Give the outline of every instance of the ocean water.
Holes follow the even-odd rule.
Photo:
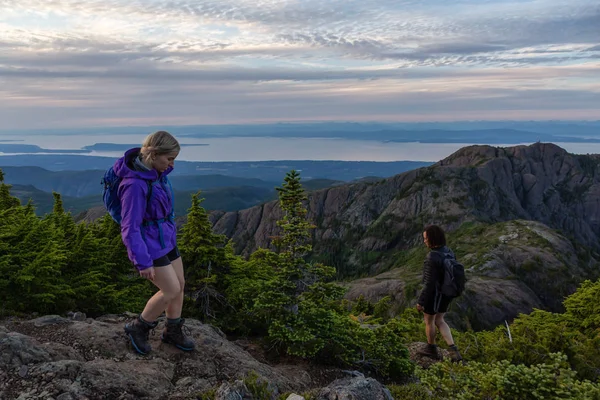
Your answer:
[[[205,144],[205,146],[183,147],[178,159],[189,161],[255,161],[278,160],[329,160],[352,161],[428,161],[435,162],[448,156],[461,148],[470,145],[461,143],[421,143],[417,142],[405,143],[383,142],[367,140],[354,140],[327,138],[282,138],[260,137],[196,138],[181,137],[179,141],[183,144]],[[17,140],[14,144],[33,144],[45,149],[63,150],[66,155],[71,150],[78,150],[85,146],[101,143],[132,144],[141,143],[146,135],[39,135],[1,135],[0,140]],[[570,152],[578,154],[600,153],[600,143],[555,143]],[[87,155],[117,157],[121,155],[122,151],[94,151]],[[506,143],[498,146],[503,147],[529,143]]]

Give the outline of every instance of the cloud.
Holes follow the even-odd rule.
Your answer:
[[[456,115],[467,115],[475,108],[510,107],[500,97],[524,110],[523,98],[550,108],[556,106],[544,95],[563,93],[556,102],[571,110],[574,103],[586,110],[583,100],[596,101],[600,34],[600,6],[594,0],[573,0],[567,4],[550,0],[459,0],[455,1],[377,0],[103,0],[1,0],[0,9],[0,92],[4,95],[3,106],[15,112],[5,120],[14,125],[32,123],[14,108],[29,109],[47,106],[49,110],[96,107],[94,111],[80,113],[98,118],[131,110],[139,120],[145,117],[126,102],[146,105],[147,116],[165,115],[152,104],[182,118],[231,118],[231,112],[215,110],[214,103],[249,119],[253,112],[265,118],[276,118],[276,113],[265,112],[267,105],[281,111],[281,118],[308,117],[310,112],[338,117],[344,111],[349,118],[364,112],[390,108],[385,104],[399,106],[398,115],[439,115],[458,110]],[[205,105],[211,112],[203,115],[186,102]],[[451,100],[473,95],[474,101]],[[445,106],[431,107],[417,99]],[[540,115],[548,111],[527,106]],[[169,98],[169,108],[157,99]]]

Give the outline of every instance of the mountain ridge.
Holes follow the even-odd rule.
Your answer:
[[[599,155],[573,155],[553,144],[536,143],[532,145],[503,148],[488,146],[468,146],[429,167],[424,167],[387,178],[375,183],[356,183],[324,189],[310,193],[308,197],[308,218],[316,222],[315,241],[348,235],[348,226],[357,227],[362,231],[361,250],[376,250],[390,245],[389,241],[382,243],[372,231],[379,225],[402,228],[407,222],[387,220],[413,218],[419,219],[419,230],[411,232],[410,245],[417,244],[419,231],[426,223],[444,223],[450,230],[469,220],[476,219],[489,222],[515,219],[519,218],[537,220],[557,229],[563,229],[585,244],[595,246],[600,236],[600,206]],[[238,252],[248,254],[259,246],[268,248],[271,238],[279,233],[275,221],[281,216],[275,201],[249,209],[214,216],[215,231],[233,237]],[[576,204],[575,211],[561,213],[556,210]],[[243,239],[250,231],[254,239],[251,244]],[[582,217],[585,208],[588,217],[585,222]],[[258,214],[266,215],[265,219],[257,219]],[[544,175],[550,170],[552,176]]]

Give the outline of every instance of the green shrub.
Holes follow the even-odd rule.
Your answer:
[[[271,400],[274,395],[273,390],[269,387],[269,383],[258,375],[256,372],[252,371],[244,378],[244,382],[249,391],[252,395],[252,398],[256,400]]]
[[[494,331],[472,332],[456,332],[454,336],[466,359],[482,362],[492,362],[504,360],[517,364],[533,365],[549,362],[552,353],[559,352],[565,354],[571,367],[583,378],[597,381],[600,377],[600,332],[596,312],[600,289],[600,281],[594,283],[587,281],[579,289],[564,301],[566,312],[562,314],[539,310],[535,310],[529,315],[522,314],[510,324],[511,341],[505,326],[499,326]]]
[[[559,353],[552,353],[547,363],[528,366],[521,364],[512,364],[506,360],[493,363],[485,363],[471,362],[465,365],[457,364],[452,364],[448,361],[436,364],[427,370],[418,369],[417,373],[423,385],[436,396],[446,399],[468,400],[491,399],[550,399],[560,399],[595,400],[600,399],[600,386],[589,382],[576,380],[576,373],[569,368],[566,356]]]
[[[397,400],[407,399],[412,400],[435,400],[440,398],[438,397],[434,397],[431,391],[424,386],[420,384],[414,383],[402,385],[391,385],[387,386],[394,399]]]

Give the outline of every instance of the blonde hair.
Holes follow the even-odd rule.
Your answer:
[[[173,135],[165,131],[157,131],[147,136],[142,145],[141,152],[141,156],[143,160],[148,162],[153,156],[174,153],[178,153],[180,150],[180,145]]]

